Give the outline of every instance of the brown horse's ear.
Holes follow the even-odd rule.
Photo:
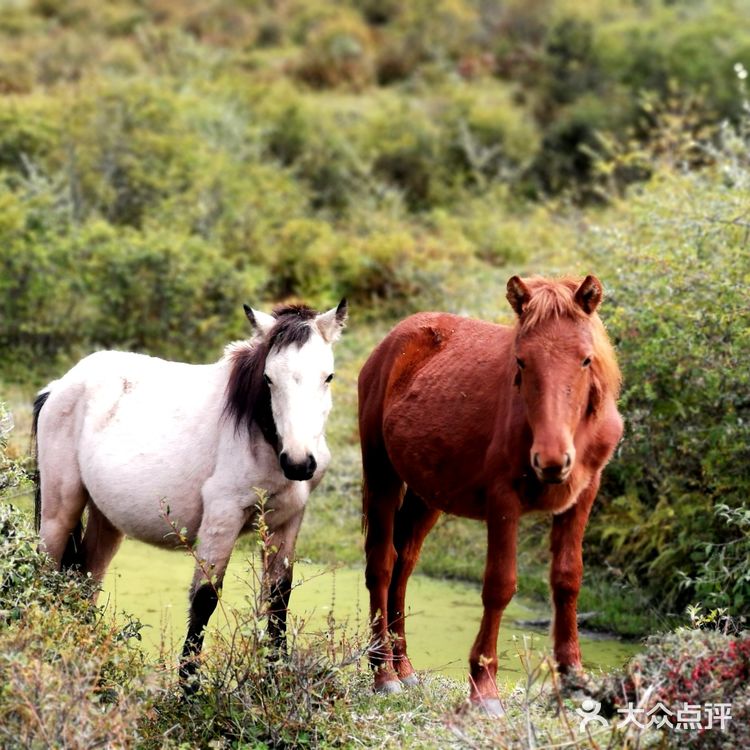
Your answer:
[[[519,317],[521,316],[527,303],[530,300],[531,294],[528,288],[518,276],[514,275],[508,280],[506,297],[511,306]]]
[[[602,301],[603,293],[603,289],[601,283],[598,278],[592,275],[587,275],[575,294],[575,301],[587,314],[591,314],[596,311]]]

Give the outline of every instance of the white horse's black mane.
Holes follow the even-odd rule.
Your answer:
[[[244,427],[249,431],[254,423],[258,425],[266,441],[278,452],[278,437],[272,413],[270,389],[263,376],[267,356],[272,349],[282,349],[294,344],[301,348],[307,342],[312,334],[311,321],[317,316],[317,312],[304,305],[288,305],[275,308],[272,313],[276,321],[269,333],[254,345],[241,345],[230,351],[231,367],[226,393],[225,415],[234,421],[237,432]]]

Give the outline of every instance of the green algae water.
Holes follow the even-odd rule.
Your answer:
[[[131,613],[147,626],[142,632],[144,645],[154,653],[173,654],[175,661],[185,634],[187,615],[187,593],[193,573],[193,560],[187,553],[161,550],[127,538],[109,569],[99,601],[113,611]],[[407,634],[410,659],[419,672],[434,671],[463,680],[468,672],[468,653],[478,630],[482,611],[479,585],[414,576],[410,580],[407,598]],[[332,621],[366,644],[368,628],[368,599],[363,570],[348,568],[337,569],[309,563],[297,563],[294,568],[294,579],[290,605],[290,627],[298,626],[303,634],[324,631]],[[524,640],[536,651],[549,650],[550,640],[546,631],[521,626],[516,623],[550,616],[549,609],[514,599],[506,610],[498,643],[500,658],[499,680],[513,684],[524,675],[519,654],[524,648]],[[228,612],[234,607],[245,607],[257,588],[259,568],[247,559],[247,554],[239,549],[232,558],[225,579],[222,602],[210,622],[209,633],[227,625]],[[581,641],[584,664],[589,670],[606,670],[619,666],[638,649],[636,644],[622,642],[612,637],[595,637],[583,635]]]

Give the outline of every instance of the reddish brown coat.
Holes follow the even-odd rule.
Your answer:
[[[488,526],[488,553],[483,594],[485,613],[470,659],[473,700],[496,712],[496,638],[502,612],[515,591],[515,556],[517,521],[523,513],[537,510],[553,512],[551,584],[556,611],[554,631],[555,654],[561,669],[580,668],[575,609],[582,571],[581,550],[583,531],[604,468],[622,434],[622,422],[616,407],[620,379],[614,353],[596,311],[603,293],[598,279],[551,281],[513,277],[508,283],[508,299],[518,315],[517,325],[508,327],[443,313],[420,313],[400,322],[370,356],[359,377],[359,413],[364,475],[363,516],[366,529],[367,576],[373,622],[372,660],[377,689],[392,690],[415,679],[406,652],[403,616],[406,584],[425,538],[442,511],[485,521]]]

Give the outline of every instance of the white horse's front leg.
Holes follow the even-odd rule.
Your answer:
[[[286,629],[287,613],[292,584],[295,545],[304,513],[303,507],[274,528],[269,536],[264,555],[264,590],[268,598],[268,632],[273,651],[280,655],[286,655]]]
[[[231,552],[245,522],[245,513],[238,505],[205,502],[204,514],[199,528],[196,552],[196,567],[191,587],[188,630],[182,653],[182,658],[179,671],[184,690],[188,693],[194,693],[198,684],[190,679],[198,669],[198,655],[202,649],[205,627],[216,608]]]

